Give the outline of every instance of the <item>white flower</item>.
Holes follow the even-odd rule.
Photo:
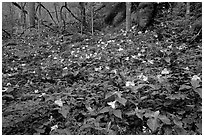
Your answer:
[[[139,31],[138,34],[142,34],[142,31]]]
[[[145,49],[142,49],[141,52],[144,53],[145,51]]]
[[[131,81],[127,81],[126,83],[126,87],[133,86],[135,86],[135,83]]]
[[[199,80],[200,82],[200,77],[199,77],[196,75],[194,75],[191,80],[195,81]]]
[[[149,60],[147,61],[151,64],[153,64],[153,60]]]
[[[111,68],[108,66],[104,67],[109,70]]]
[[[136,59],[138,57],[135,55],[133,55],[132,58]]]
[[[165,68],[166,69],[162,70],[161,74],[169,74],[169,71]]]
[[[51,127],[51,131],[56,130],[58,127],[58,125],[55,125]]]
[[[142,56],[142,54],[140,53],[138,53],[138,57]]]
[[[62,103],[61,99],[57,100],[54,102],[54,103],[61,107],[63,106],[63,101]]]
[[[110,72],[112,72],[116,74],[117,74],[117,70],[115,69]]]
[[[35,94],[39,93],[39,90],[35,90],[34,93],[37,93]]]
[[[116,106],[115,107],[116,100],[112,102],[109,102],[106,104],[110,105],[114,110]]]
[[[129,57],[127,57],[124,59],[128,61],[129,59]]]
[[[100,66],[99,68],[95,68],[95,71],[99,71],[103,68]]]
[[[183,69],[188,70],[189,70],[189,67],[187,67]]]
[[[143,81],[147,81],[148,79],[148,77],[147,76],[143,76]]]
[[[123,49],[124,48],[119,48],[118,51],[122,51]]]
[[[39,97],[45,96],[46,94],[47,93],[42,93]]]
[[[171,49],[172,47],[172,45],[170,45],[167,47]]]
[[[138,77],[140,79],[144,81],[147,81],[148,79],[148,77],[144,75],[143,74],[142,72]]]

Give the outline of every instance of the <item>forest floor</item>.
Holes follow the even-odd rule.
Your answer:
[[[76,36],[45,35],[45,33],[40,34],[32,32],[15,39],[3,41],[2,56],[2,134],[7,135],[14,135],[18,134],[29,135],[52,135],[99,134],[119,135],[136,134],[144,135],[155,134],[202,134],[202,89],[201,85],[202,69],[202,44],[198,43],[192,46],[181,42],[167,42],[166,40],[158,41],[156,33],[149,31],[145,33],[140,33],[136,35],[133,33],[127,34],[123,32],[100,34],[93,37],[76,35]]]

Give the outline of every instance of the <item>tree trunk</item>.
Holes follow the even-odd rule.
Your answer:
[[[13,29],[15,24],[14,21],[14,15],[15,13],[14,8],[12,3],[10,1],[9,6],[10,9],[9,10],[10,14],[9,19],[10,23],[8,23],[12,26],[11,27],[10,33],[12,37],[14,30],[15,29]]]
[[[85,2],[79,2],[80,7],[81,11],[81,33],[82,33],[86,25],[86,21],[85,10]]]
[[[25,8],[24,10],[24,5],[25,3],[24,2],[20,2],[21,10],[21,18],[20,16],[21,22],[20,20],[22,27],[22,29],[25,29],[26,27],[26,13],[24,12]]]
[[[38,19],[38,26],[39,38],[41,37],[41,30],[42,20],[41,7],[41,3],[39,1],[39,9],[37,10],[39,10],[38,14],[39,12]]]
[[[35,27],[35,2],[31,2],[27,3],[29,4],[29,23],[30,27]]]
[[[190,9],[190,2],[187,2],[186,5],[186,19],[189,19]]]
[[[92,35],[94,35],[94,28],[93,30],[94,24],[94,3],[92,3],[91,6],[91,23]]]
[[[131,3],[130,2],[126,2],[126,31],[127,33],[130,29],[131,25]]]

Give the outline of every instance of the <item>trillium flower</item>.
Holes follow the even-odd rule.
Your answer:
[[[35,90],[34,93],[37,93],[35,94],[39,93],[39,90]]]
[[[123,49],[124,48],[119,48],[118,51],[122,51]]]
[[[62,103],[61,99],[57,100],[54,102],[54,103],[61,107],[63,106],[63,101]]]
[[[129,59],[129,57],[127,57],[124,59],[128,61]]]
[[[56,130],[58,127],[58,125],[55,125],[51,127],[51,131]]]
[[[138,57],[142,56],[142,54],[140,53],[138,53]]]
[[[138,77],[140,79],[144,81],[147,81],[148,79],[148,77],[144,75],[143,74],[142,72]]]
[[[187,68],[183,68],[186,70],[190,70],[189,67],[185,67]]]
[[[103,68],[100,66],[99,68],[95,68],[95,71],[99,71]]]
[[[141,52],[144,53],[145,51],[145,49],[142,49]]]
[[[108,66],[104,67],[109,70],[111,68]]]
[[[194,75],[191,80],[195,81],[199,80],[200,82],[200,77],[199,77],[196,75]]]
[[[116,100],[112,102],[108,102],[107,104],[111,106],[114,110],[116,106],[115,107],[116,101]]]
[[[165,68],[166,69],[162,70],[161,74],[169,74],[169,71]]]
[[[171,49],[172,47],[172,45],[170,45],[167,47]]]
[[[147,81],[148,79],[148,77],[147,76],[143,76],[143,81]]]
[[[135,83],[131,81],[127,81],[126,83],[126,87],[133,86],[135,86]]]
[[[47,93],[42,93],[39,97],[45,96],[46,94]]]
[[[151,64],[153,64],[153,60],[149,60],[147,61]]]
[[[136,59],[138,57],[135,55],[133,55],[132,58]]]
[[[142,34],[142,31],[139,31],[138,34]]]
[[[117,74],[117,70],[115,69],[110,72]]]

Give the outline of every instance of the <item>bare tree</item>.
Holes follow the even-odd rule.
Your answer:
[[[81,12],[81,33],[82,33],[86,25],[86,21],[85,8],[85,2],[79,2],[79,4]]]
[[[91,24],[92,34],[93,36],[94,31],[93,26],[94,28],[94,3],[91,3]]]
[[[13,31],[14,24],[15,26],[14,20],[14,16],[15,12],[14,9],[13,4],[10,3],[9,6],[10,17],[9,15],[10,18],[9,19],[11,27],[11,33],[10,33],[12,36],[14,29]]]
[[[35,27],[35,2],[31,2],[27,3],[29,4],[29,23],[30,27]]]
[[[128,32],[130,30],[131,22],[131,3],[130,2],[126,2],[126,31]]]
[[[189,19],[190,9],[190,2],[187,2],[186,5],[186,19]]]

